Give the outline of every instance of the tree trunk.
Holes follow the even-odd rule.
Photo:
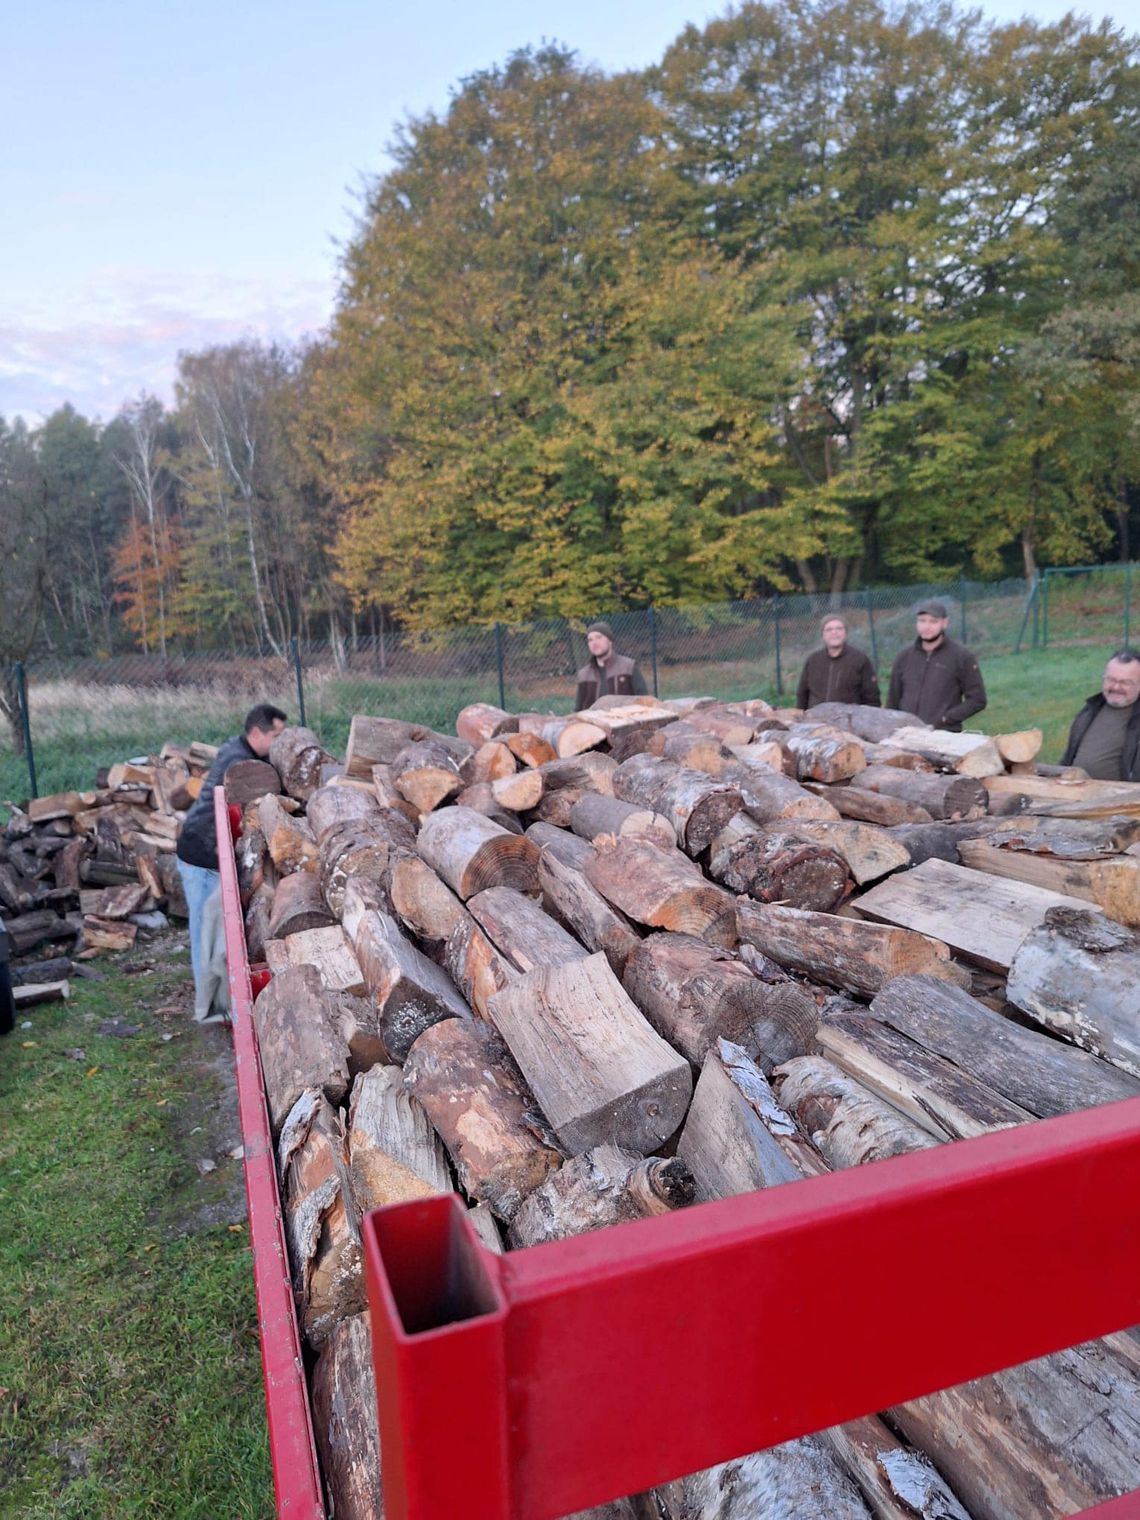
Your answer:
[[[519,1249],[579,1235],[634,1219],[657,1216],[694,1202],[696,1190],[691,1172],[682,1160],[643,1157],[610,1145],[601,1145],[568,1161],[528,1195],[512,1220],[507,1233],[511,1249]]]
[[[637,924],[696,935],[709,943],[732,947],[736,941],[736,918],[734,900],[725,890],[706,881],[699,868],[677,849],[667,853],[649,842],[625,837],[611,846],[599,845],[585,865],[586,878],[607,901]]]
[[[504,885],[526,892],[537,891],[537,847],[524,836],[516,836],[469,808],[454,807],[429,814],[424,820],[417,841],[418,853],[464,901],[475,893],[491,886]]]

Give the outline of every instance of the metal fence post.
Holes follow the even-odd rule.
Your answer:
[[[501,622],[495,622],[494,629],[496,660],[499,695],[499,707],[505,709],[505,698],[504,648]]]
[[[967,583],[963,575],[959,577],[959,588],[961,612],[961,640],[963,644],[968,643],[967,616]]]
[[[878,669],[878,662],[877,639],[873,615],[873,600],[871,587],[865,588],[865,598],[869,627],[869,632],[871,647],[872,661],[877,673]]]
[[[38,796],[38,790],[30,721],[25,668],[22,662],[15,664],[15,672],[20,719],[29,778],[30,795],[33,799]]]
[[[1040,576],[1036,575],[1030,587],[1014,647],[1011,653],[1019,655],[1031,612],[1034,618],[1034,629],[1033,648],[1037,645],[1036,633],[1037,597]]]
[[[1041,644],[1043,648],[1048,648],[1048,640],[1049,586],[1050,572],[1048,569],[1044,572],[1042,586]]]
[[[782,695],[783,691],[781,656],[781,594],[777,592],[774,597],[775,607],[775,649],[776,671],[776,690],[778,695]]]
[[[1130,645],[1130,623],[1131,617],[1132,563],[1128,561],[1125,568],[1124,626],[1123,635],[1123,642],[1125,647]]]
[[[297,692],[300,727],[306,727],[306,718],[302,664],[301,659],[298,639],[293,637],[291,643],[293,662]]]
[[[651,650],[653,694],[656,698],[659,694],[657,643],[657,629],[654,606],[650,604],[648,608]]]

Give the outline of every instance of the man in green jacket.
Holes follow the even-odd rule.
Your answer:
[[[824,702],[836,702],[879,707],[881,703],[874,668],[868,655],[847,643],[847,629],[843,618],[837,614],[831,614],[824,618],[821,628],[823,647],[809,656],[803,668],[797,690],[797,707],[807,709]]]
[[[987,697],[976,657],[970,650],[947,636],[949,617],[945,603],[928,599],[916,611],[916,641],[898,654],[893,666],[887,702],[887,707],[912,713],[936,728],[959,732],[965,719],[983,710],[987,704]]]
[[[602,696],[646,694],[647,690],[645,680],[635,659],[617,654],[614,647],[614,637],[612,627],[605,621],[595,621],[588,626],[587,643],[591,657],[590,662],[577,672],[576,710],[587,708]]]

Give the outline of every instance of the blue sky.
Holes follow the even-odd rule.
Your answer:
[[[144,388],[169,397],[178,352],[251,334],[288,339],[319,330],[331,313],[338,247],[352,228],[355,188],[386,166],[385,146],[404,117],[446,107],[450,86],[522,45],[555,38],[610,71],[654,62],[687,21],[700,25],[726,7],[697,0],[377,0],[183,0],[177,5],[151,0],[0,0],[4,57],[0,115],[0,199],[8,232],[0,241],[0,414],[36,420],[64,401],[105,420]],[[994,20],[1057,19],[1069,8],[1062,0],[984,0],[981,9]],[[1140,31],[1140,0],[1091,0],[1076,10]]]

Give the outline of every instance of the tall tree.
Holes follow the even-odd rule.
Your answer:
[[[0,417],[0,711],[9,725],[15,752],[23,754],[23,736],[19,721],[17,684],[14,666],[28,658],[39,639],[49,593],[49,562],[53,548],[45,480],[32,437],[21,419],[9,424]]]

